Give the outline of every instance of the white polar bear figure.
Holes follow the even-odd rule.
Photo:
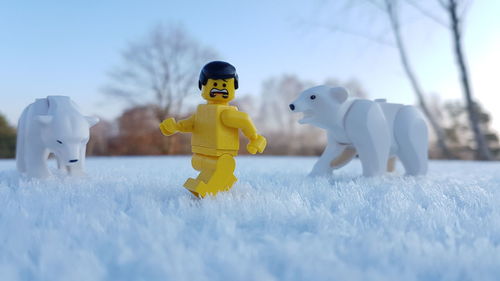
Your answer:
[[[66,171],[71,175],[80,175],[84,174],[84,167],[86,148],[87,143],[89,139],[89,128],[96,124],[100,120],[95,117],[83,116],[77,108],[76,104],[71,101],[69,97],[65,96],[49,96],[46,98],[38,99],[33,103],[26,107],[19,120],[18,125],[16,156],[17,168],[19,172],[24,173],[29,177],[42,178],[48,178],[51,174],[47,165],[48,158],[51,153],[55,155],[59,169]]]
[[[310,124],[327,130],[328,142],[327,146],[311,172],[312,176],[331,174],[332,170],[341,168],[358,154],[361,162],[364,176],[375,176],[394,169],[396,157],[400,159],[408,175],[423,175],[427,173],[428,159],[428,135],[426,123],[421,113],[413,106],[388,103],[384,100],[372,100],[349,98],[347,90],[341,87],[316,86],[302,92],[298,98],[289,105],[290,109],[295,112],[301,112],[305,115],[298,123],[305,124]]]

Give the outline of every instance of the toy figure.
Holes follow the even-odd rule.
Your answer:
[[[428,161],[428,136],[426,123],[422,115],[415,107],[389,103],[382,99],[373,101],[362,99],[348,98],[348,92],[342,87],[317,86],[303,91],[297,99],[289,106],[292,111],[304,113],[304,118],[298,122],[302,124],[311,124],[327,130],[328,140],[327,146],[311,172],[311,175],[329,175],[334,170],[342,167],[358,154],[362,165],[364,176],[373,176],[383,174],[386,170],[393,171],[396,157],[400,159],[408,175],[421,175],[426,174]]]
[[[213,61],[204,66],[201,71],[198,84],[202,97],[208,102],[198,106],[195,114],[186,119],[176,122],[174,118],[165,119],[160,125],[161,132],[167,136],[174,134],[179,131],[192,133],[191,143],[193,152],[192,163],[193,168],[201,172],[196,179],[190,178],[184,183],[184,187],[199,197],[204,197],[208,194],[214,195],[220,191],[228,191],[237,180],[233,173],[235,169],[235,161],[233,157],[237,155],[239,148],[239,128],[249,140],[247,147],[248,152],[252,154],[263,152],[266,146],[266,139],[258,133],[250,118],[246,113],[239,111],[228,103],[235,98],[235,91],[238,87],[238,76],[235,68],[231,64],[221,61]]]
[[[51,174],[47,166],[48,155],[53,153],[57,161],[58,168],[72,175],[82,175],[84,172],[84,167],[86,148],[87,143],[89,139],[89,128],[96,124],[100,120],[95,117],[83,116],[78,110],[76,105],[66,96],[48,96],[47,98],[37,99],[24,110],[18,122],[18,129],[16,155],[17,167],[18,171],[26,174],[31,177],[42,178],[48,178]]]

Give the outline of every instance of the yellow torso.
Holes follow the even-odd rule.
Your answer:
[[[221,113],[226,110],[237,110],[236,106],[213,104],[202,104],[197,107],[191,141],[192,147],[192,152],[212,156],[218,156],[225,154],[237,155],[239,147],[239,134],[238,129],[225,126],[221,119]]]

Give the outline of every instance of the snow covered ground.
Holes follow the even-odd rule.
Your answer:
[[[18,177],[13,160],[0,160],[0,280],[287,280],[500,280],[500,163],[456,162],[431,162],[429,176],[420,178],[405,177],[395,174],[379,178],[360,178],[360,162],[354,162],[330,178],[311,179],[306,177],[316,158],[284,157],[239,157],[237,170],[238,182],[230,192],[202,200],[196,199],[181,186],[187,177],[195,176],[188,157],[123,157],[119,158],[90,158],[87,164],[88,178],[80,179],[58,177],[45,181],[29,181]]]

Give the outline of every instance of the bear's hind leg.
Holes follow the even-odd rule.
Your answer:
[[[423,175],[427,173],[428,163],[428,137],[427,126],[421,114],[412,106],[405,106],[397,113],[394,125],[394,133],[396,141],[398,145],[398,156],[404,167],[407,175]]]

